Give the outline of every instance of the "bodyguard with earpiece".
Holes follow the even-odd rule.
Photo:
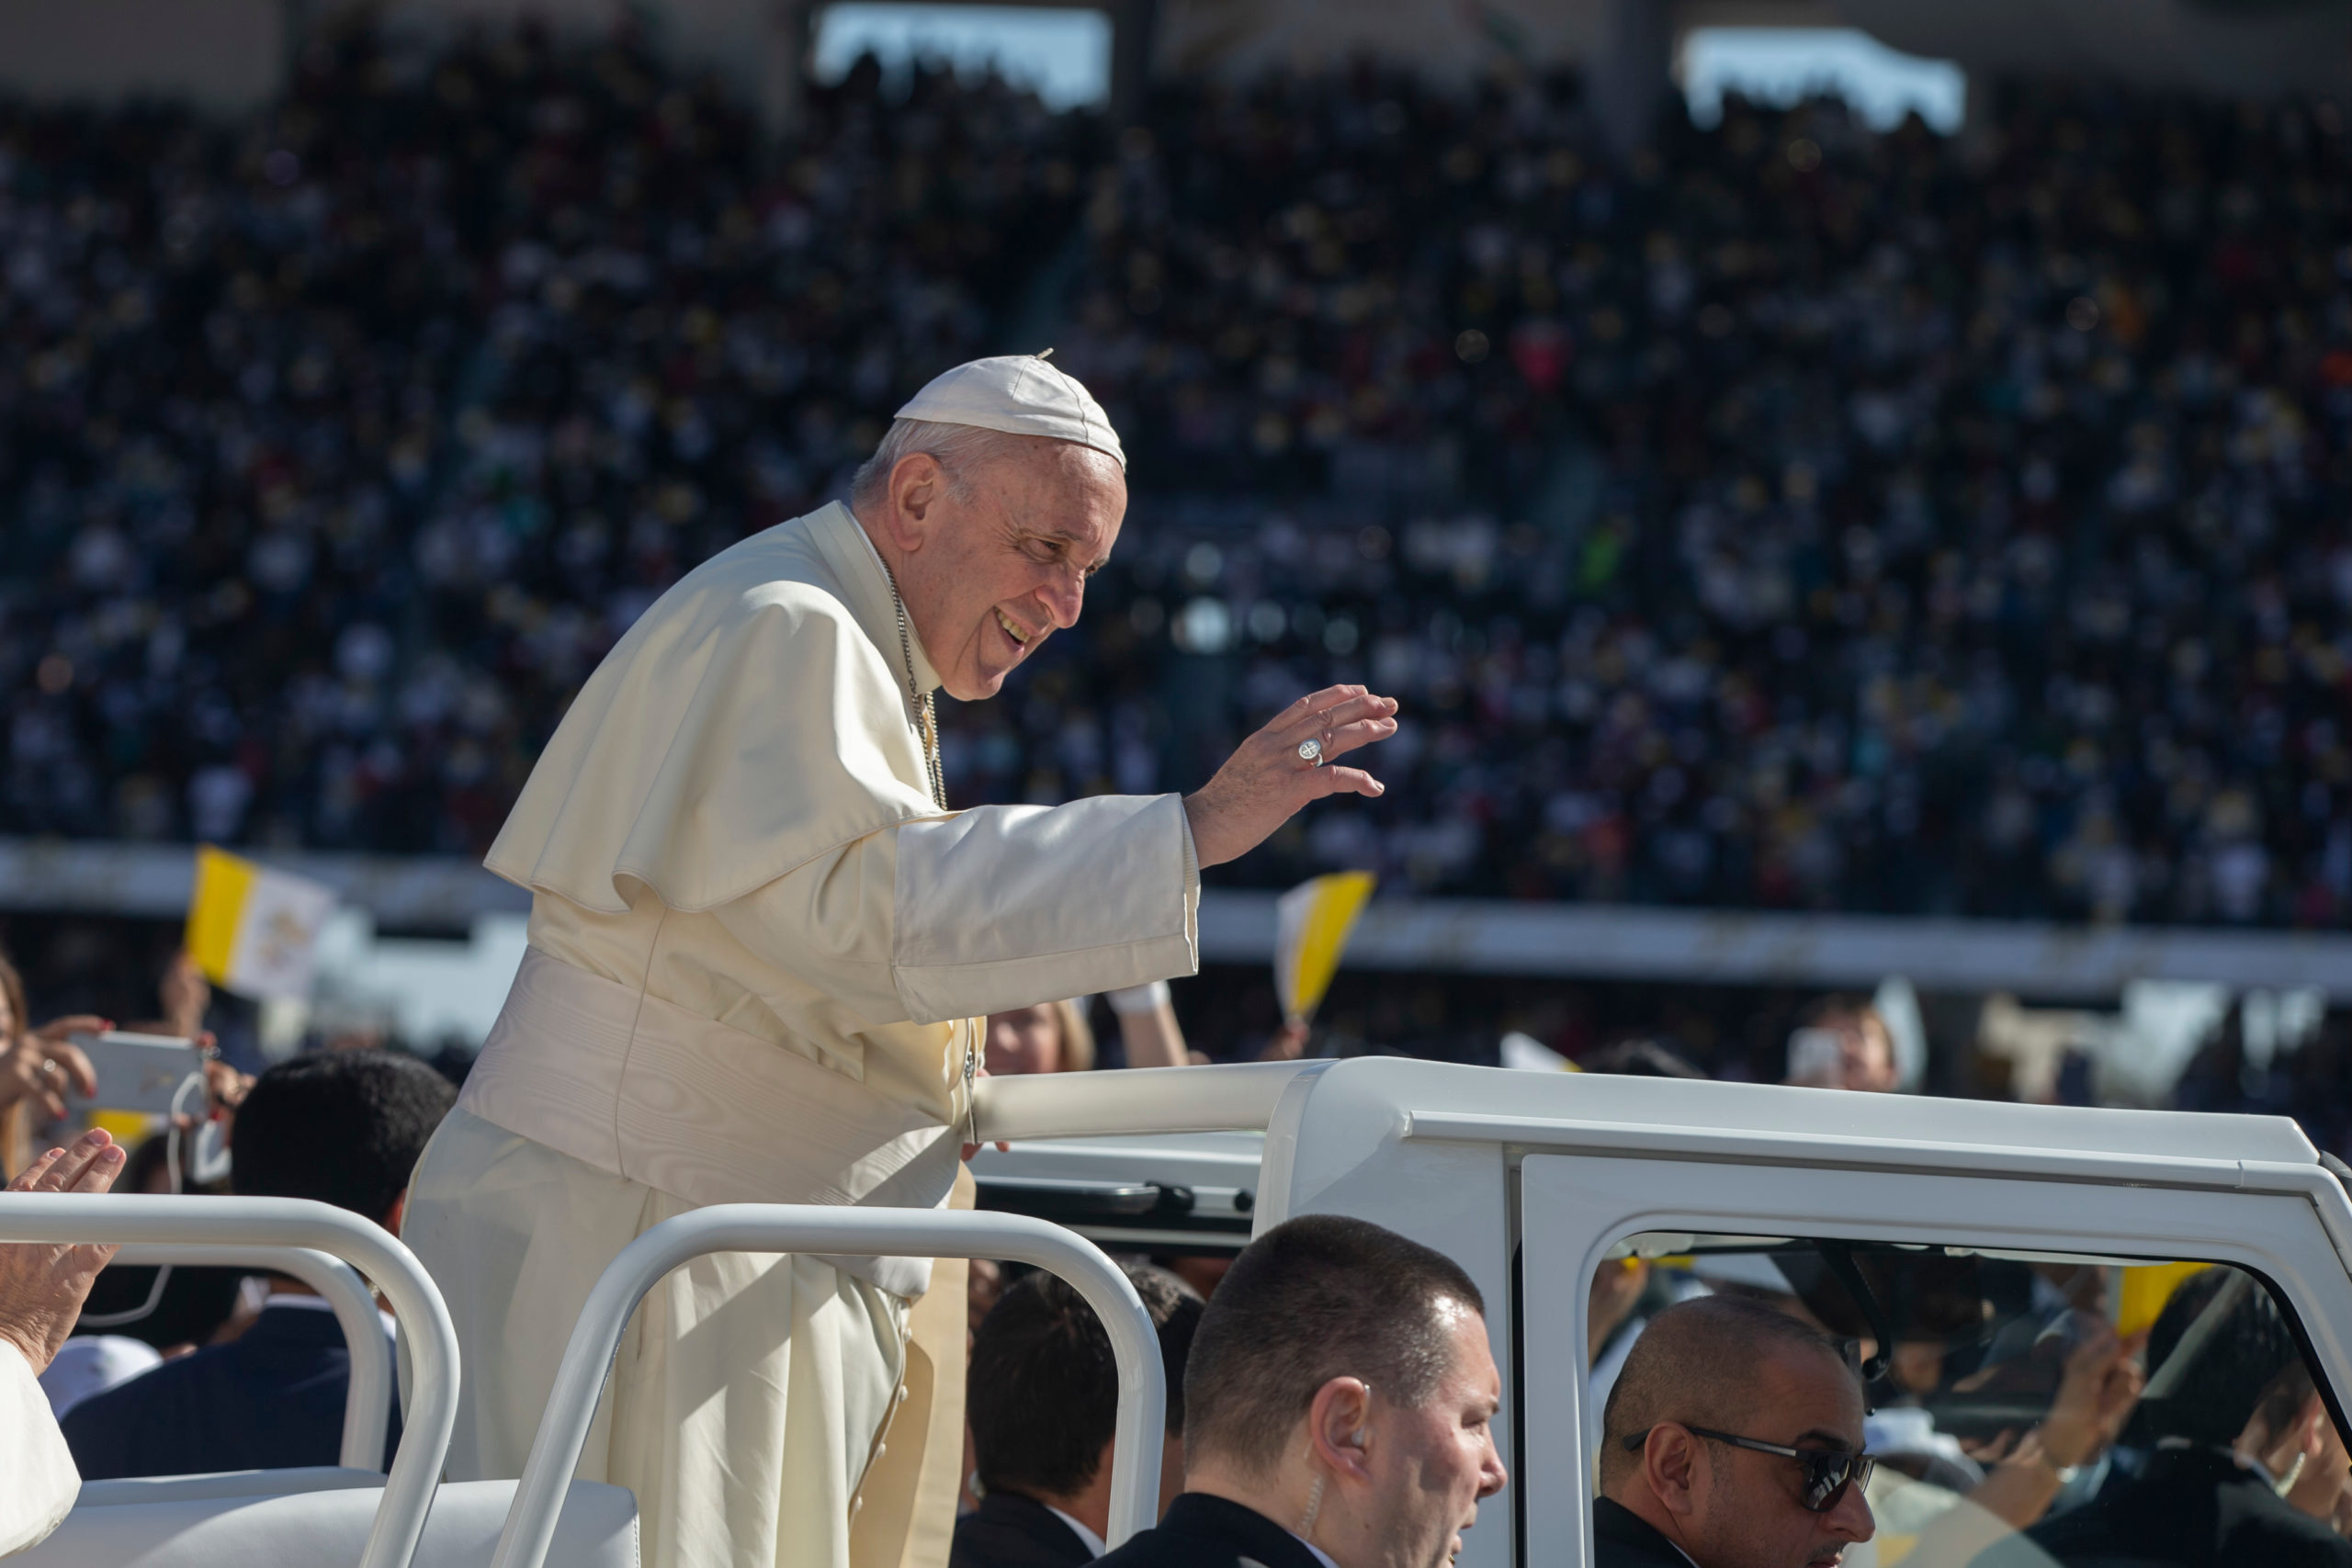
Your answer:
[[[1184,1382],[1185,1488],[1159,1524],[1099,1561],[1100,1568],[1441,1568],[1461,1551],[1462,1534],[1507,1480],[1491,1429],[1501,1394],[1478,1291],[1464,1272],[1443,1255],[1369,1222],[1319,1214],[1289,1221],[1253,1241],[1217,1288],[1194,1338]]]

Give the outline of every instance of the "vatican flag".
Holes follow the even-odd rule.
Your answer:
[[[1308,880],[1278,898],[1275,970],[1277,991],[1286,1021],[1297,1023],[1309,1020],[1328,991],[1357,918],[1374,888],[1376,878],[1371,872],[1357,871],[1325,874]]]
[[[320,883],[263,866],[206,844],[198,847],[186,938],[187,949],[210,980],[233,993],[258,1000],[308,1000],[318,936],[337,902],[334,890]]]

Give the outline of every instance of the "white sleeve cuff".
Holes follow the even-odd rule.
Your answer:
[[[1172,1003],[1172,993],[1166,980],[1157,979],[1142,985],[1114,990],[1106,994],[1106,999],[1114,1013],[1121,1015],[1148,1014]]]

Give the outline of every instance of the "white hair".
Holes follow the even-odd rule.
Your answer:
[[[1013,454],[1038,438],[970,425],[900,418],[895,419],[870,457],[857,468],[851,481],[851,505],[860,510],[885,496],[891,473],[901,459],[918,454],[930,455],[943,470],[949,495],[959,502],[970,501],[970,472],[999,457]]]

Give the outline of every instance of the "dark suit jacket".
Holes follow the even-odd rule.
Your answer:
[[[2105,1487],[2095,1501],[2032,1528],[2027,1539],[2067,1565],[2180,1564],[2192,1568],[2352,1568],[2352,1544],[2281,1500],[2263,1480],[2218,1450],[2158,1450],[2137,1479]],[[1999,1549],[1978,1559],[1989,1568]]]
[[[1283,1527],[1240,1505],[1203,1494],[1187,1493],[1177,1497],[1158,1527],[1140,1533],[1097,1562],[1100,1568],[1238,1568],[1247,1559],[1266,1568],[1322,1568],[1315,1555]]]
[[[239,1339],[173,1360],[73,1407],[61,1424],[81,1475],[88,1480],[337,1464],[349,1378],[349,1354],[339,1322],[330,1312],[271,1306]],[[390,1440],[397,1442],[399,1419],[396,1401],[390,1421]]]
[[[993,1492],[985,1496],[977,1509],[961,1517],[956,1523],[949,1568],[1081,1568],[1094,1560],[1086,1543],[1045,1505],[1014,1494]]]
[[[1659,1531],[1628,1509],[1610,1498],[1597,1498],[1593,1508],[1597,1568],[1691,1568],[1690,1560]]]

